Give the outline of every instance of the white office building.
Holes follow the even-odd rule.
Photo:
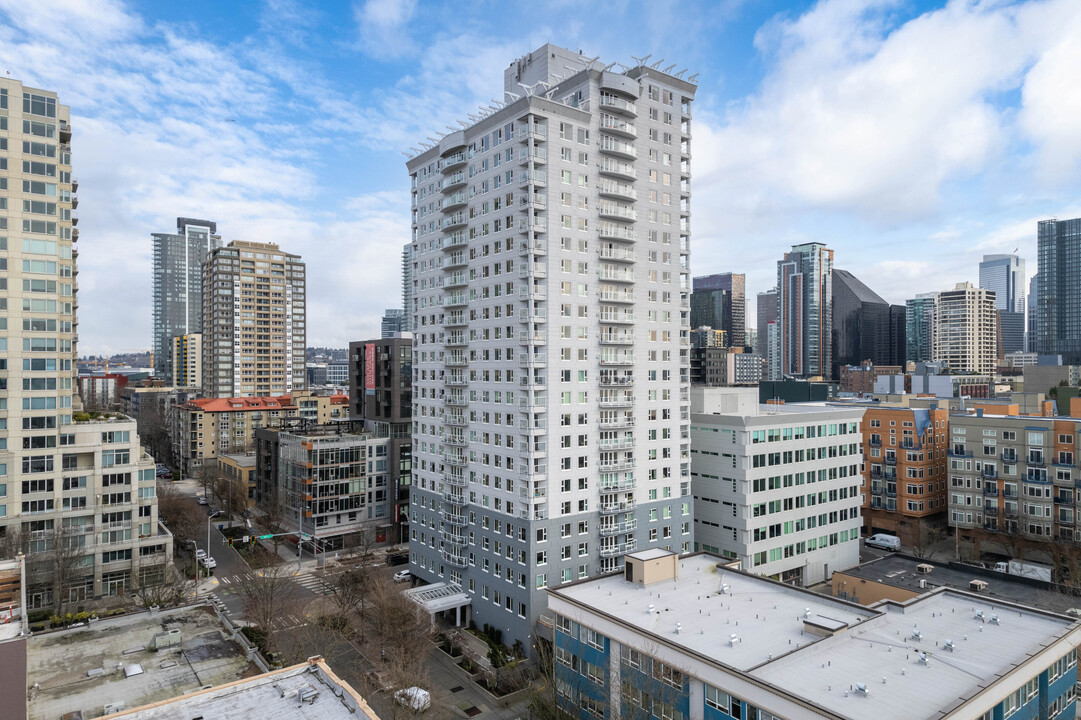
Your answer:
[[[758,405],[756,388],[692,388],[691,443],[695,549],[738,559],[747,571],[804,587],[829,579],[831,572],[859,565],[861,458],[861,421],[864,409],[811,404]]]
[[[654,546],[690,550],[691,514],[689,451],[689,244],[690,120],[695,84],[649,66],[608,65],[550,44],[512,62],[505,72],[505,103],[415,155],[407,164],[412,179],[413,420],[413,480],[410,520],[411,570],[422,578],[468,595],[474,620],[503,630],[504,643],[527,642],[547,587],[622,567],[625,553]]]

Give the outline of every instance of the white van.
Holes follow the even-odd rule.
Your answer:
[[[867,538],[865,545],[876,547],[894,552],[899,551],[901,546],[899,538],[897,536],[886,534],[876,534]]]

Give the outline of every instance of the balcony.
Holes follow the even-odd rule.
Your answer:
[[[631,449],[634,448],[636,443],[634,437],[623,437],[625,438],[605,439],[601,439],[598,444],[600,451]],[[606,487],[602,481],[601,488],[603,491]]]
[[[609,282],[630,283],[635,282],[634,271],[630,268],[620,268],[603,266],[599,269],[598,278],[603,281]]]
[[[547,178],[546,173],[539,171],[535,171],[531,174],[525,171],[519,175],[519,188],[526,188],[532,185],[536,187],[545,187]]]
[[[602,374],[598,380],[599,387],[632,387],[634,383],[632,376],[617,376],[609,374]]]
[[[467,359],[465,353],[452,352],[446,355],[444,359],[444,366],[449,368],[464,367],[467,365]]]
[[[612,177],[629,180],[637,180],[637,173],[635,168],[632,164],[611,159],[605,158],[598,169],[601,174]]]
[[[634,470],[635,464],[633,458],[623,458],[621,459],[612,459],[599,461],[598,468],[600,472],[622,472]]]
[[[997,480],[998,476],[997,469],[993,468],[986,468],[986,467],[981,470],[980,476],[984,479],[989,480]]]
[[[443,552],[443,558],[446,563],[453,566],[461,568],[467,567],[467,560],[465,554],[457,553],[445,550]]]
[[[1005,463],[1017,463],[1018,459],[1016,453],[1004,451],[1000,456],[1001,461]]]
[[[603,345],[630,345],[634,344],[634,340],[633,335],[629,332],[610,332],[603,333],[598,337],[598,342]]]
[[[458,186],[466,184],[467,180],[466,174],[463,172],[457,172],[449,177],[445,177],[442,182],[441,189],[445,192],[450,190]]]
[[[463,413],[450,413],[446,415],[444,422],[447,425],[453,427],[468,427],[468,422]]]
[[[454,513],[444,513],[442,519],[445,524],[457,527],[464,527],[468,525],[468,521],[465,515]]]
[[[464,507],[468,505],[468,501],[463,495],[450,492],[443,492],[442,495],[443,501],[455,507]]]
[[[636,487],[637,483],[633,476],[610,480],[600,480],[599,489],[602,493],[613,492],[628,492],[633,491]]]
[[[547,362],[547,357],[546,353],[523,353],[519,355],[519,367],[524,368],[542,368],[546,366]]]
[[[532,314],[527,308],[521,308],[519,311],[519,322],[526,323],[532,322],[537,323],[542,323],[546,322],[546,309],[542,307],[534,307]]]
[[[469,243],[463,232],[456,232],[442,242],[442,250],[451,250],[459,248],[463,248]]]
[[[599,364],[602,366],[612,367],[629,366],[634,364],[634,358],[633,353],[628,352],[620,354],[603,354],[599,356]]]
[[[539,147],[534,147],[532,154],[523,148],[519,153],[519,164],[524,165],[528,165],[532,159],[534,165],[541,164],[545,164],[547,161],[547,152],[545,148]]]
[[[542,210],[546,209],[546,196],[541,194],[533,193],[534,194],[522,195],[519,199],[519,208],[523,210],[533,209],[538,210]]]
[[[601,514],[611,514],[625,512],[632,512],[635,507],[635,501],[632,499],[626,499],[622,501],[603,503],[598,504],[598,509]]]
[[[985,496],[998,496],[998,488],[994,485],[984,484],[983,488],[983,492]]]
[[[636,262],[637,256],[631,248],[616,246],[602,246],[599,250],[599,256],[601,260],[611,261],[632,263]]]
[[[467,162],[466,152],[460,151],[442,159],[442,172],[446,173],[446,172]]]
[[[537,217],[530,218],[532,219],[523,218],[519,220],[518,229],[520,233],[527,233],[532,232],[535,234],[542,234],[547,232],[547,222],[545,218]]]
[[[531,139],[537,142],[542,142],[547,140],[547,129],[545,125],[537,124],[530,126],[526,126],[519,130],[519,142],[526,142]]]
[[[598,424],[598,428],[608,430],[616,430],[633,428],[635,424],[635,419],[631,416],[620,417],[608,418],[602,417]]]
[[[443,306],[447,308],[466,306],[468,303],[468,296],[463,292],[456,292],[449,295],[444,299]]]
[[[877,438],[871,437],[869,440],[869,446],[872,448],[882,448],[882,443],[881,438]]]
[[[542,239],[535,239],[531,242],[528,240],[523,240],[519,246],[519,251],[520,255],[527,257],[531,255],[543,256],[547,254],[547,245]]]
[[[444,289],[450,289],[467,286],[469,282],[469,279],[465,272],[460,270],[453,273],[444,280]]]
[[[597,230],[599,238],[636,242],[636,234],[634,230],[628,227],[609,222],[600,222]]]
[[[637,199],[636,191],[633,185],[625,184],[613,180],[603,179],[600,184],[597,192],[602,196],[610,197],[618,199],[633,201]]]
[[[629,289],[621,291],[613,290],[600,290],[598,296],[602,302],[619,303],[634,303],[635,301],[633,290]]]
[[[622,312],[606,312],[602,310],[599,316],[599,321],[603,324],[634,324],[634,315],[629,309]]]
[[[897,464],[897,460],[896,456],[888,456],[883,459],[884,464],[890,466],[894,466]]]
[[[523,265],[519,267],[519,278],[522,279],[534,278],[539,279],[543,279],[547,277],[546,267],[542,265],[534,264],[532,265]]]
[[[442,222],[442,229],[446,230],[457,227],[463,226],[467,224],[468,220],[464,213],[459,212],[451,216],[444,218]]]
[[[637,117],[637,112],[635,103],[625,99],[612,95],[602,93],[600,97],[600,105],[602,109],[615,111],[628,116]]]
[[[518,337],[519,343],[524,346],[528,346],[532,345],[537,346],[541,346],[546,345],[547,339],[545,335],[539,332],[531,335],[527,333],[520,333]]]
[[[613,116],[602,115],[600,125],[600,130],[607,133],[617,134],[632,139],[637,137],[637,132],[634,124],[620,119]]]
[[[546,288],[543,286],[535,286],[528,287],[519,287],[519,300],[524,301],[528,300],[543,301],[547,299]]]
[[[601,557],[611,557],[619,555],[624,555],[635,551],[637,543],[636,538],[632,538],[623,543],[619,543],[601,546],[600,551]]]
[[[446,445],[463,448],[468,446],[468,442],[464,435],[465,434],[450,434],[444,440]]]
[[[633,160],[637,158],[637,152],[635,147],[629,143],[623,142],[611,137],[603,137],[599,149],[603,153],[627,159]]]
[[[599,532],[602,537],[624,534],[635,531],[637,527],[637,523],[635,519],[631,519],[620,523],[615,523],[601,524],[599,528]]]
[[[468,204],[468,199],[467,194],[463,191],[459,191],[445,198],[442,203],[442,211],[446,212]]]

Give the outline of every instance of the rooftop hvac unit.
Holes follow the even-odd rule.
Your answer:
[[[933,565],[924,563],[917,565],[916,569],[918,573],[923,574],[930,574],[934,569]]]
[[[984,591],[987,587],[988,583],[985,581],[977,579],[972,579],[969,584],[970,591],[979,592]]]

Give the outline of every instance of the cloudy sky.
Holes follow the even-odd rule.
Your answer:
[[[408,180],[401,152],[502,95],[502,70],[513,60],[549,40],[610,62],[648,54],[700,74],[693,130],[693,274],[745,271],[750,295],[773,286],[776,259],[793,243],[821,240],[835,249],[837,266],[851,271],[891,302],[975,278],[981,254],[1019,250],[1034,272],[1036,220],[1081,216],[1081,4],[1078,0],[918,2],[914,0],[551,2],[428,2],[416,0],[187,0],[183,3],[106,0],[0,0],[0,70],[27,84],[54,90],[72,108],[74,169],[80,181],[80,351],[98,353],[149,348],[151,323],[150,232],[172,230],[178,215],[215,219],[223,238],[275,242],[306,258],[309,276],[309,344],[336,346],[376,334],[383,309],[400,304],[400,248],[408,239]]]

